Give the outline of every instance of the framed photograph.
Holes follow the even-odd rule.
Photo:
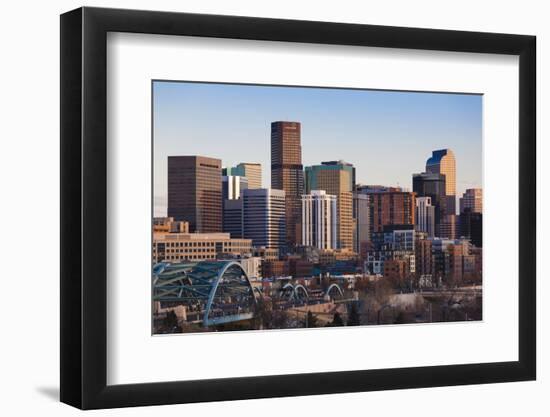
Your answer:
[[[227,16],[93,8],[84,7],[61,15],[61,402],[87,409],[533,380],[536,376],[535,183],[535,37],[531,36]]]

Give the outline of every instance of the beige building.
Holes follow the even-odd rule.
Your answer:
[[[245,255],[252,253],[252,241],[249,239],[232,239],[228,233],[154,233],[153,238],[153,262],[167,261],[171,262],[186,261],[198,261],[215,259],[222,254]]]
[[[444,149],[440,150],[432,151],[432,156],[426,161],[426,172],[431,173],[436,173],[445,175],[446,212],[446,214],[456,214],[456,163],[454,153],[449,149]]]
[[[244,270],[249,278],[250,279],[262,279],[262,258],[258,257],[247,257],[238,260]]]
[[[306,193],[310,193],[314,190],[324,190],[327,194],[337,196],[337,221],[338,247],[342,249],[354,249],[353,193],[355,180],[355,168],[350,164],[343,161],[330,161],[314,166],[306,167],[305,171],[306,187]]]
[[[253,250],[253,256],[255,257],[259,257],[263,260],[268,261],[275,261],[279,259],[279,250],[276,248],[267,248],[264,246],[260,247],[255,247]]]
[[[262,188],[262,171],[261,164],[257,163],[241,163],[236,166],[243,171],[244,175],[248,180],[248,189],[255,189]]]
[[[350,249],[324,249],[319,251],[319,264],[332,264],[338,261],[350,261],[358,259],[358,254],[354,251]]]
[[[153,233],[189,233],[189,223],[185,221],[175,221],[173,217],[155,217],[153,220]]]
[[[248,182],[248,189],[255,189],[262,188],[262,168],[260,163],[243,162],[234,167],[223,168],[222,173],[225,176],[236,176],[245,177]]]

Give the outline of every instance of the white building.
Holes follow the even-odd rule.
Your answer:
[[[246,273],[250,280],[256,280],[262,278],[261,272],[262,262],[262,258],[258,257],[247,257],[245,258],[240,258],[239,262]]]
[[[222,199],[225,200],[229,199],[230,200],[239,199],[244,189],[248,189],[248,178],[241,176],[227,175],[229,176],[222,176]]]
[[[417,197],[416,200],[415,222],[417,231],[427,233],[428,237],[434,237],[435,233],[435,206],[432,206],[431,201],[431,197]]]
[[[243,204],[243,234],[248,239],[252,239],[253,246],[258,247],[281,249],[284,247],[286,238],[285,213],[285,193],[283,190],[271,189],[245,189],[242,194]]]
[[[302,195],[302,244],[305,246],[312,246],[321,249],[337,249],[337,196],[327,194],[322,190],[312,190],[310,194]]]

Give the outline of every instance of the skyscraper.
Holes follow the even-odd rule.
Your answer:
[[[301,144],[301,125],[299,122],[277,121],[271,123],[271,188],[285,191],[286,205],[286,239],[287,245],[292,246],[300,243],[301,233],[301,197],[304,192],[304,183],[302,159]]]
[[[198,156],[168,156],[168,217],[172,217],[176,220],[188,221],[191,232],[209,233],[222,231],[222,193],[221,160],[213,158]]]
[[[285,247],[286,228],[285,215],[285,192],[277,189],[245,189],[242,196],[243,202],[243,233],[248,239],[252,239],[253,246],[257,247],[274,248],[280,250]]]
[[[323,162],[319,165],[310,166],[305,168],[305,174],[306,192],[308,193],[314,190],[323,190],[328,194],[337,196],[338,234],[338,247],[344,249],[353,249],[354,245],[353,196],[353,191],[355,187],[355,169],[352,164],[342,161],[330,161],[328,162]]]
[[[440,235],[440,229],[441,223],[446,214],[446,205],[447,201],[445,191],[446,186],[445,181],[445,176],[437,173],[421,173],[419,174],[413,174],[412,183],[413,181],[413,192],[416,193],[417,197],[429,197],[432,206],[434,206],[434,233],[438,238]]]
[[[425,232],[428,237],[435,237],[435,207],[431,203],[431,197],[416,197],[416,230],[420,232]]]
[[[465,189],[467,190],[463,194],[463,195],[460,199],[460,213],[464,212],[467,208],[473,213],[482,213],[482,189],[480,188]]]
[[[426,172],[431,173],[435,173],[445,175],[446,214],[452,215],[456,214],[456,163],[454,153],[449,149],[443,149],[432,151],[432,156],[426,161]]]
[[[322,249],[335,249],[337,246],[337,200],[336,196],[327,194],[322,190],[312,190],[311,193],[302,196],[302,244],[306,246],[313,246]]]
[[[260,163],[253,163],[243,162],[234,167],[223,168],[222,174],[228,176],[232,175],[237,176],[246,177],[248,181],[248,188],[253,189],[262,188],[262,172]]]

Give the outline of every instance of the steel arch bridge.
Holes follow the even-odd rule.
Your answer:
[[[334,294],[336,292],[339,296],[343,298],[344,296],[344,294],[341,288],[338,284],[334,283],[332,283],[328,288],[325,293],[327,295],[332,298],[336,297],[330,294]]]
[[[310,294],[306,288],[303,285],[299,284],[294,285],[290,283],[286,283],[279,291],[280,296],[289,300],[310,300]],[[332,283],[323,293],[325,296],[329,296],[331,300],[335,299],[339,296],[343,299],[344,294],[340,286],[336,283]]]
[[[183,303],[190,312],[198,312],[202,317],[202,323],[204,327],[254,318],[254,312],[257,301],[255,292],[246,273],[242,268],[240,264],[234,261],[202,261],[187,263],[164,263],[156,264],[153,268],[153,301]]]

